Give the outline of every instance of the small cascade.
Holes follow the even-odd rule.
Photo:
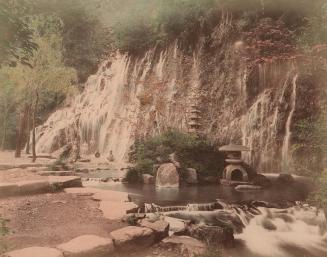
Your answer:
[[[266,256],[280,257],[301,256],[320,257],[327,256],[327,222],[323,211],[317,209],[306,204],[296,203],[293,207],[282,208],[278,205],[266,202],[261,202],[253,201],[246,204],[231,204],[218,202],[207,204],[194,204],[185,206],[165,207],[156,206],[155,212],[170,217],[191,222],[191,224],[203,224],[211,226],[219,226],[232,228],[234,232],[234,237],[237,241],[242,242],[242,247],[230,250],[232,256],[249,256],[268,257]]]
[[[326,231],[326,220],[323,212],[311,207],[306,207],[296,206],[288,209],[272,209],[261,207],[259,209],[261,214],[254,216],[246,226],[242,233],[235,235],[235,238],[244,242],[246,247],[253,255],[281,257],[294,256],[294,253],[300,253],[304,256],[313,256],[318,257],[327,255],[327,247],[326,240],[327,236]]]
[[[290,161],[291,163],[290,147],[290,143],[292,132],[291,133],[291,128],[293,117],[295,111],[296,105],[297,83],[298,75],[295,75],[292,82],[292,90],[290,111],[286,122],[285,132],[285,136],[283,141],[282,152],[282,161],[283,169],[287,171],[289,167]]]

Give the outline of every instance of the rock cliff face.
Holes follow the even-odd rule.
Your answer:
[[[318,110],[319,100],[324,84],[316,79],[314,74],[299,66],[298,61],[277,61],[267,64],[248,65],[241,56],[245,48],[237,35],[229,37],[227,31],[223,37],[220,32],[210,43],[204,39],[200,40],[196,48],[191,52],[181,48],[177,41],[164,49],[155,48],[138,57],[116,53],[101,64],[97,73],[89,78],[84,91],[71,102],[69,106],[61,109],[52,114],[46,123],[37,129],[37,152],[50,153],[70,143],[80,146],[81,155],[92,154],[97,151],[106,156],[112,151],[115,161],[126,161],[130,146],[136,138],[159,133],[170,128],[175,128],[188,132],[195,132],[204,134],[214,141],[222,144],[231,143],[242,144],[250,147],[252,151],[244,156],[245,160],[256,167],[259,172],[272,172],[284,170],[292,163],[292,147],[296,142],[294,127],[297,120],[308,117]]]

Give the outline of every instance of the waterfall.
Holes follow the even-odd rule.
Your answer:
[[[89,78],[82,93],[78,95],[65,107],[54,112],[44,124],[37,129],[37,142],[36,149],[38,153],[52,153],[69,144],[76,144],[76,134],[79,134],[81,155],[90,159],[97,150],[105,158],[112,155],[117,162],[127,162],[129,149],[136,138],[144,138],[174,128],[186,132],[195,132],[207,136],[210,140],[223,144],[229,143],[244,144],[253,151],[244,154],[245,161],[257,168],[259,172],[276,172],[280,170],[281,152],[284,161],[288,159],[291,136],[291,127],[295,111],[297,87],[297,76],[293,77],[294,67],[288,63],[284,65],[278,63],[259,65],[256,72],[250,71],[241,62],[233,49],[234,43],[223,51],[218,51],[217,56],[203,52],[205,48],[197,47],[193,53],[186,54],[175,41],[171,46],[161,50],[151,49],[142,56],[137,57],[117,52],[111,56],[100,65],[97,73]],[[291,97],[288,93],[293,78],[293,91]],[[287,99],[291,99],[289,108],[285,107]],[[227,56],[219,56],[222,52]]]
[[[286,123],[285,132],[285,136],[283,141],[282,150],[282,164],[286,170],[289,168],[289,164],[291,160],[290,151],[290,142],[292,133],[291,130],[292,121],[296,106],[297,83],[298,76],[297,74],[296,74],[293,79],[292,84],[291,104],[291,109],[288,116]]]

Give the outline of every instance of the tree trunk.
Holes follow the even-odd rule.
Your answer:
[[[16,145],[15,156],[16,158],[20,158],[21,157],[22,139],[23,134],[24,120],[24,115],[22,111],[20,111],[19,114],[16,132]]]
[[[31,125],[31,105],[28,106],[27,117],[27,125],[26,128],[27,126],[26,134],[27,132],[26,143],[26,154],[30,154],[30,141]]]
[[[38,91],[36,91],[35,94],[35,102],[33,110],[32,130],[32,153],[33,157],[32,158],[32,162],[35,162],[37,157],[36,154],[36,140],[35,136],[36,132],[35,130],[36,128],[36,116],[38,104],[38,97],[39,99]]]
[[[1,149],[3,150],[5,149],[5,145],[7,133],[7,115],[5,114],[3,126],[4,130],[3,128],[3,132],[1,144]]]

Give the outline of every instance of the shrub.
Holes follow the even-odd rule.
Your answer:
[[[131,182],[139,182],[142,174],[148,174],[155,175],[153,171],[153,165],[168,162],[170,154],[175,153],[177,159],[183,168],[193,168],[197,170],[200,175],[207,176],[205,175],[219,176],[219,171],[223,171],[224,161],[223,155],[217,150],[217,147],[210,142],[204,137],[200,137],[193,134],[188,134],[175,130],[171,130],[159,135],[142,140],[137,140],[132,147],[132,150],[130,156],[130,161],[136,165],[132,168],[130,168],[127,174],[127,180]]]
[[[8,230],[7,223],[10,221],[6,219],[5,219],[0,216],[0,236],[4,236],[8,234],[9,232],[9,228]]]

